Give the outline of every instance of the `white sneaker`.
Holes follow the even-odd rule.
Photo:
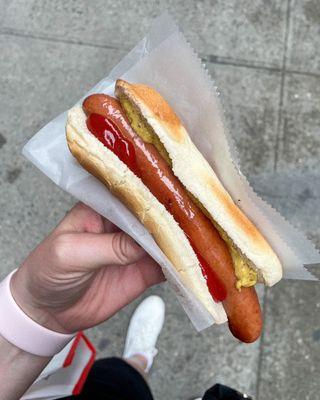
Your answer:
[[[143,355],[147,360],[147,366],[145,370],[147,373],[152,366],[153,360],[158,351],[155,346],[164,323],[165,313],[165,305],[162,299],[158,296],[152,295],[143,300],[136,309],[133,314],[130,321],[126,339],[123,357],[127,359],[135,355]]]

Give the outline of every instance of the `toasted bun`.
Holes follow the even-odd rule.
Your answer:
[[[256,227],[236,205],[208,163],[193,143],[178,117],[160,94],[148,86],[140,84],[131,84],[122,80],[117,80],[116,87],[116,93],[117,97],[125,96],[135,106],[158,137],[168,153],[172,163],[173,172],[192,195],[198,199],[214,221],[225,231],[236,247],[250,262],[253,267],[259,272],[259,277],[266,285],[271,286],[282,278],[282,267],[278,258],[266,240]]]
[[[217,323],[224,323],[227,319],[222,303],[215,303],[208,290],[206,282],[202,274],[197,258],[184,233],[172,216],[141,181],[118,157],[91,134],[86,125],[86,117],[81,107],[77,106],[69,111],[66,129],[67,140],[70,151],[83,167],[107,186],[116,196],[120,198],[144,225],[152,235],[163,252],[172,263],[179,275],[184,285],[189,288],[211,314]]]

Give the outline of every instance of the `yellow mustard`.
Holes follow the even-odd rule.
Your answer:
[[[158,137],[154,132],[152,128],[145,120],[142,115],[138,112],[134,106],[125,96],[120,96],[120,102],[125,111],[128,118],[130,122],[131,126],[138,135],[146,142],[154,145],[161,155],[167,162],[171,166],[171,161],[168,153]]]
[[[211,220],[214,225],[218,230],[222,238],[226,243],[231,254],[235,271],[235,274],[237,278],[236,287],[239,291],[243,287],[249,287],[256,284],[258,278],[257,273],[254,269],[250,267],[249,262],[244,255],[243,256],[226,233],[212,218],[200,202],[190,193],[189,193],[196,203]],[[154,132],[152,128],[126,96],[121,96],[119,100],[126,113],[132,127],[137,134],[146,142],[154,145],[165,160],[167,161],[170,166],[172,163],[168,153],[158,137]]]
[[[220,235],[227,245],[232,258],[233,264],[235,271],[236,279],[237,277],[236,287],[239,291],[243,287],[248,287],[253,286],[257,283],[258,279],[257,273],[254,269],[250,267],[249,262],[245,256],[240,252],[231,239],[227,234],[220,226],[211,216],[202,204],[195,198],[191,195],[193,199],[196,203],[210,220],[219,232]]]

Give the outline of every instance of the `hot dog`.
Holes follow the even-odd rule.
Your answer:
[[[86,127],[90,133],[117,156],[145,186],[172,217],[185,236],[205,279],[208,290],[215,302],[221,302],[227,315],[230,329],[234,336],[244,342],[252,342],[259,337],[262,327],[262,316],[256,292],[250,281],[247,288],[245,279],[241,281],[241,270],[234,268],[239,262],[247,276],[259,277],[249,260],[232,244],[228,234],[212,215],[202,200],[191,191],[174,170],[174,159],[168,148],[153,133],[162,127],[153,126],[146,136],[140,128],[156,118],[161,121],[166,128],[174,126],[181,124],[179,120],[162,97],[151,89],[142,85],[130,85],[123,81],[117,81],[117,88],[119,101],[112,97],[101,94],[92,95],[85,99],[82,106],[85,116]],[[76,137],[75,131],[85,131],[84,127],[76,129],[71,117],[67,125],[67,137],[70,150],[85,168],[102,180],[109,188],[119,195],[146,225],[154,235],[156,240],[165,253],[169,255],[168,242],[154,229],[155,219],[148,225],[136,208],[138,194],[133,202],[130,195],[125,191],[125,184],[119,185],[111,184],[110,172],[106,173],[96,160],[90,160],[90,149],[86,150]],[[250,239],[254,238],[263,249],[273,261],[274,269],[278,268],[277,258],[262,236],[227,196],[222,189],[218,192],[224,205],[230,208],[230,219],[237,217],[240,222],[245,225]],[[142,119],[137,121],[132,113],[133,109],[142,113],[141,99],[148,100],[153,113],[151,118],[146,110]],[[195,287],[200,297],[204,298],[206,294],[200,293],[199,288],[204,292],[200,279],[194,278],[199,280],[199,287]],[[178,265],[177,257],[170,259],[180,273],[184,273]],[[269,276],[265,274],[262,279],[266,276],[265,283],[270,284]],[[135,101],[128,104],[131,95]],[[97,147],[97,154],[104,151]],[[157,202],[155,208],[160,208]]]
[[[214,279],[220,282],[214,286],[221,285],[225,287],[226,294],[219,298],[220,290],[218,295],[213,288],[211,295],[217,300],[222,300],[228,318],[228,322],[231,330],[237,338],[244,342],[252,342],[259,337],[262,326],[262,318],[259,303],[254,288],[244,288],[240,291],[236,289],[236,280],[231,257],[226,244],[220,236],[218,231],[209,220],[192,200],[181,183],[174,175],[171,168],[152,144],[146,143],[134,132],[119,102],[115,99],[109,96],[101,94],[95,94],[86,98],[83,103],[83,108],[87,116],[98,114],[111,120],[126,139],[133,143],[135,149],[136,165],[137,174],[151,192],[166,208],[173,216],[188,237],[197,254],[201,255],[213,272],[218,276]]]

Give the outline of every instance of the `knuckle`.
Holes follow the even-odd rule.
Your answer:
[[[116,257],[120,264],[124,265],[128,263],[130,260],[130,252],[129,248],[130,248],[128,241],[128,237],[124,232],[120,232],[113,235],[112,245],[112,249]]]
[[[70,214],[75,216],[80,215],[87,211],[88,209],[88,208],[85,204],[81,202],[78,202],[70,209],[69,214]]]
[[[81,210],[86,209],[87,206],[83,203],[81,202],[77,202],[72,209],[75,210]]]
[[[68,259],[70,254],[70,250],[72,246],[71,241],[70,235],[66,234],[62,234],[54,238],[52,245],[52,254],[55,261],[56,262],[60,264],[65,263]]]

